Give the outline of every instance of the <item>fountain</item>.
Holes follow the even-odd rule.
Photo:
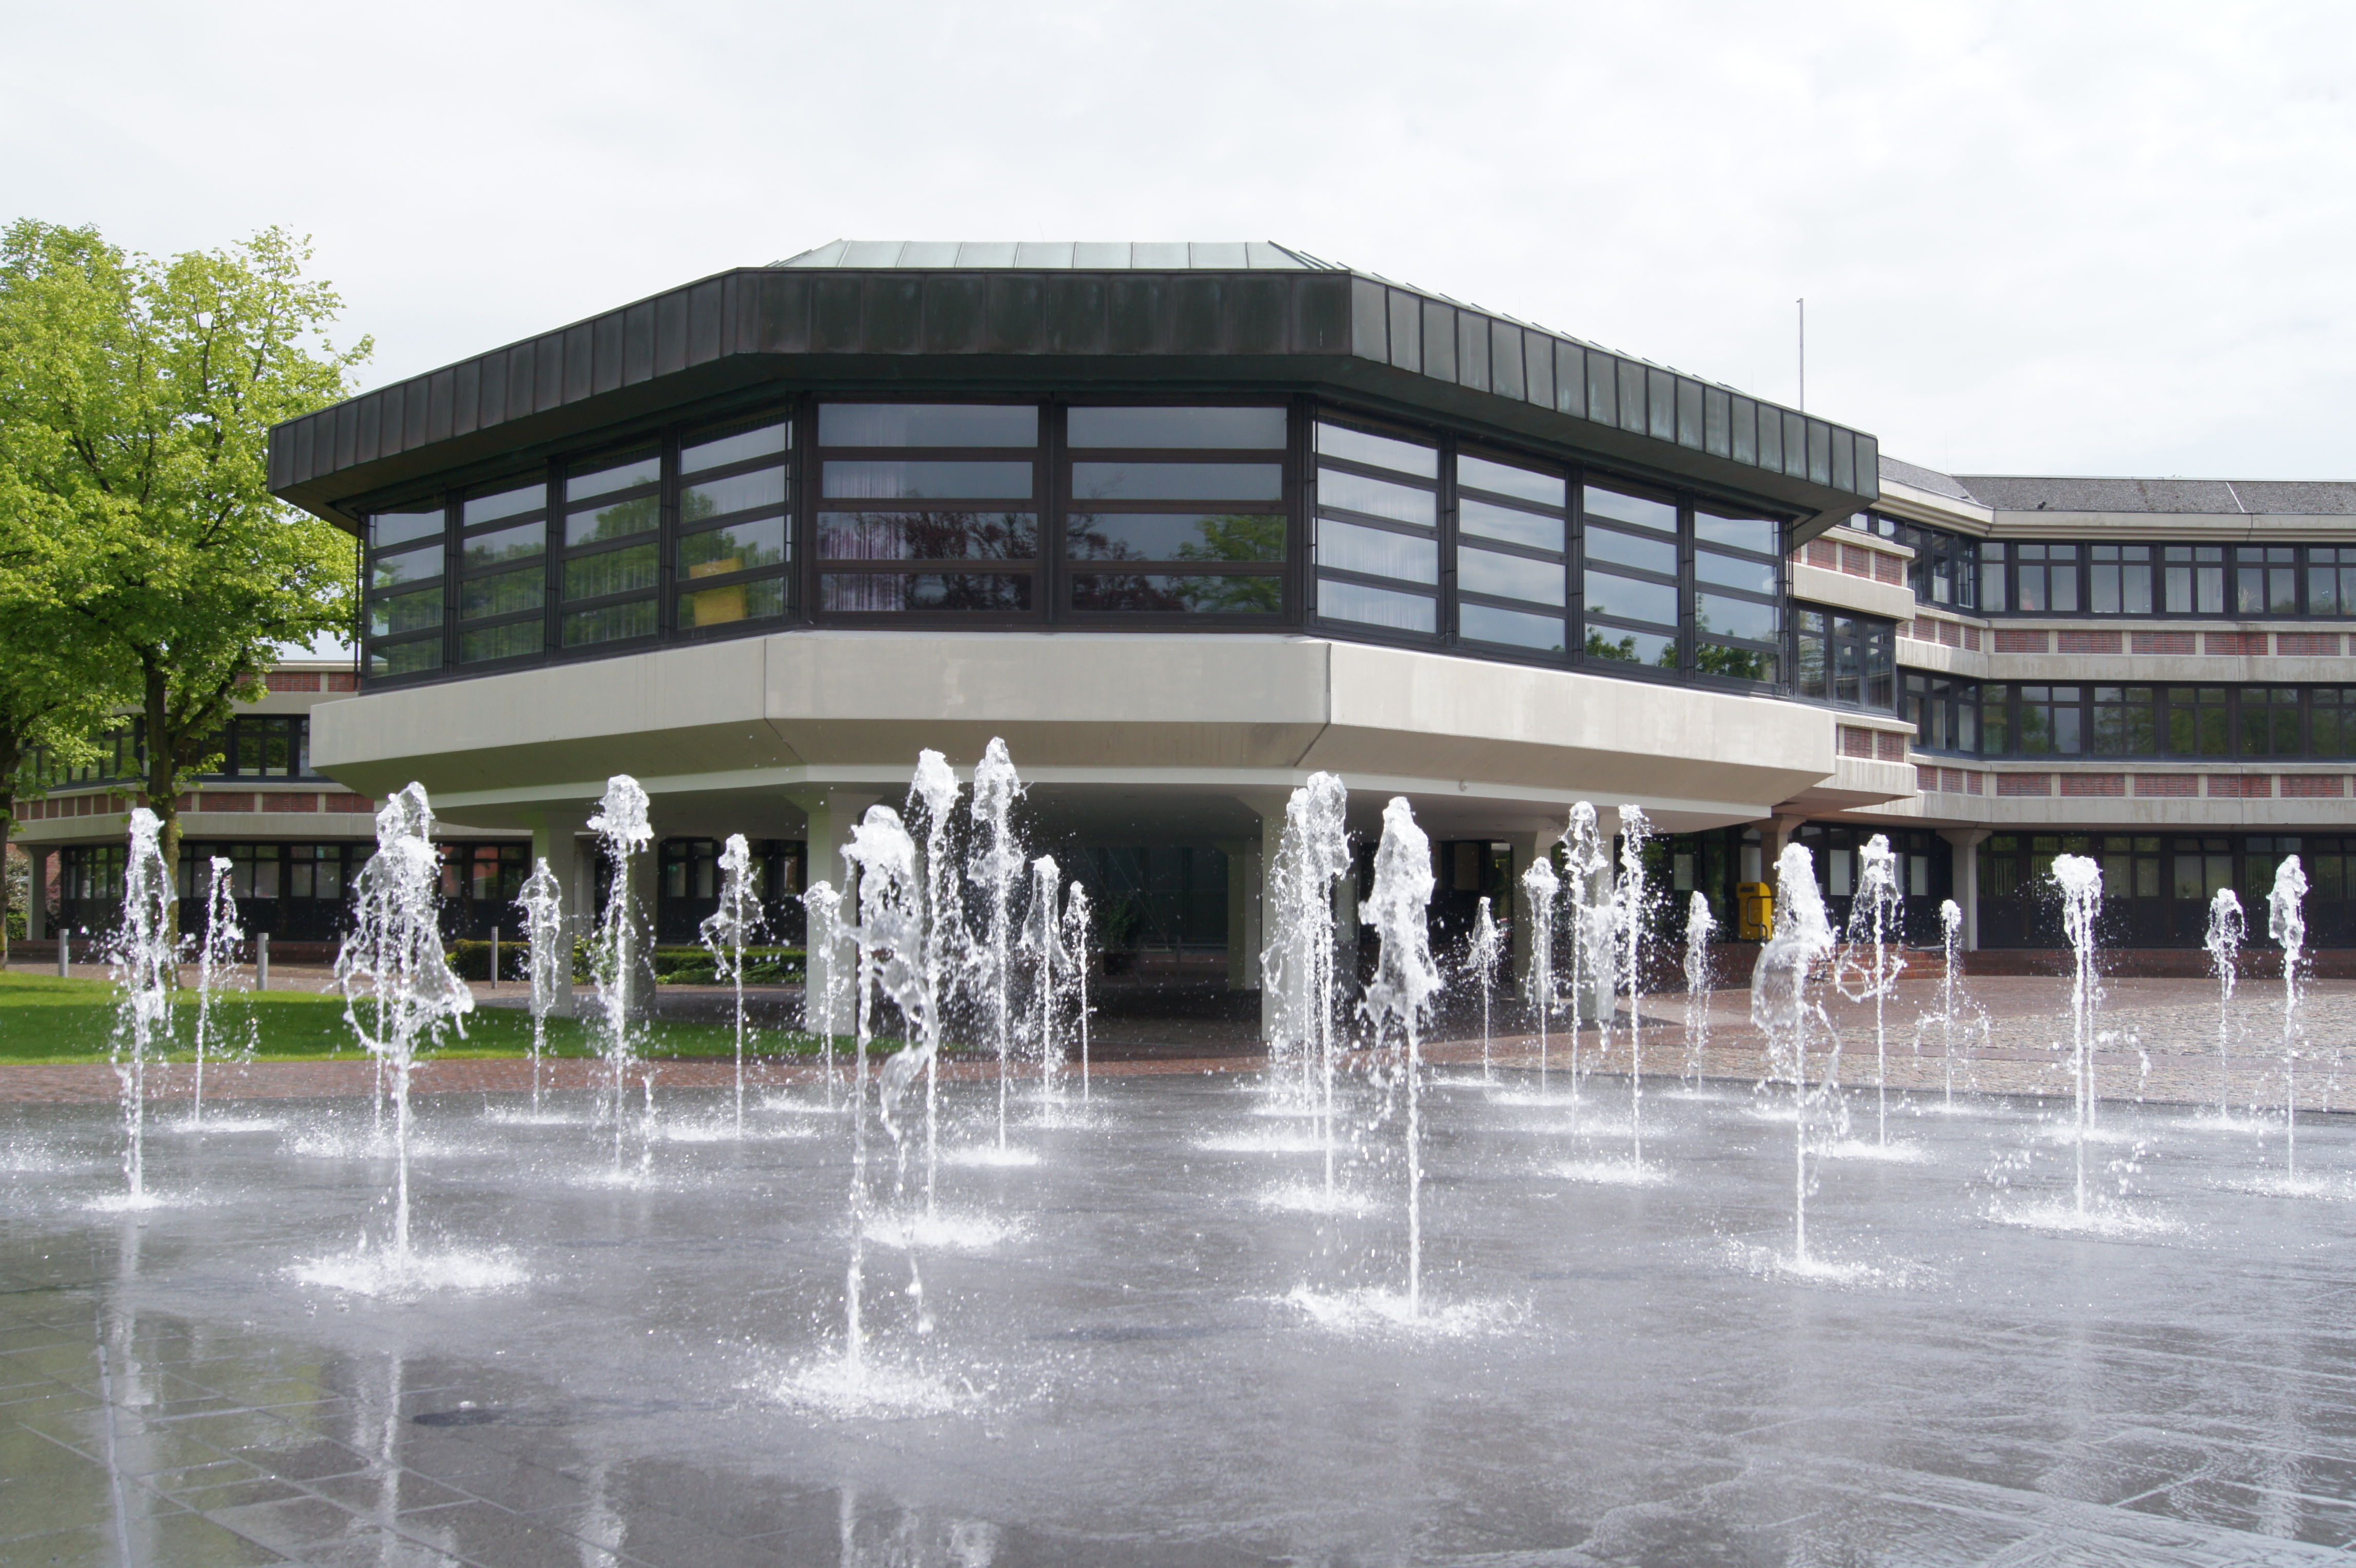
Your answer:
[[[1067,889],[1064,916],[1066,960],[1076,1038],[1082,1101],[1085,1105],[1090,1101],[1089,1026],[1090,1010],[1087,985],[1093,946],[1091,907],[1085,886],[1076,879]]]
[[[1699,1089],[1706,1075],[1710,1021],[1709,1006],[1715,985],[1710,943],[1718,924],[1705,895],[1697,890],[1689,896],[1683,970],[1687,984],[1687,1004],[1685,1020],[1687,1045],[1685,1079],[1690,1088]]]
[[[2305,959],[2306,927],[2304,907],[2308,885],[2298,855],[2288,855],[2278,865],[2268,899],[2268,934],[2281,948],[2284,987],[2282,1033],[2286,1118],[2286,1182],[2297,1182],[2297,1135],[2296,1065],[2299,1054],[2301,998],[2300,971]]]
[[[544,856],[536,860],[535,868],[520,890],[518,906],[524,917],[533,1027],[531,1048],[532,1110],[536,1115],[541,1111],[547,1020],[562,999],[569,998],[573,974],[572,955],[562,908],[562,890]]]
[[[1756,961],[1752,976],[1751,1019],[1768,1040],[1771,1072],[1790,1081],[1793,1089],[1794,1176],[1794,1266],[1804,1269],[1809,1265],[1805,1217],[1808,1183],[1806,1157],[1811,1104],[1824,1102],[1837,1118],[1842,1112],[1837,1082],[1829,1073],[1821,1090],[1811,1091],[1807,1070],[1807,1042],[1812,1026],[1821,1026],[1829,1036],[1830,1023],[1811,988],[1813,970],[1834,955],[1837,944],[1815,878],[1812,858],[1804,844],[1788,843],[1778,857],[1774,925]]]
[[[341,945],[335,964],[336,983],[344,999],[344,1018],[362,1045],[388,1071],[395,1112],[396,1186],[391,1256],[395,1271],[407,1268],[410,1253],[410,1082],[421,1044],[437,1043],[451,1026],[464,1036],[464,1017],[475,1008],[472,993],[447,964],[439,921],[439,856],[432,839],[434,818],[423,787],[413,782],[394,795],[376,815],[377,851],[352,879],[352,929]]]
[[[598,934],[591,953],[591,977],[598,1004],[597,1041],[608,1071],[610,1109],[614,1128],[613,1158],[616,1175],[621,1172],[626,1122],[626,1078],[636,1058],[638,968],[643,961],[639,948],[639,914],[632,889],[634,858],[647,850],[652,839],[648,796],[635,779],[625,774],[612,777],[588,827],[599,838],[611,875]]]
[[[1572,806],[1567,835],[1566,892],[1573,934],[1573,967],[1569,991],[1571,1000],[1571,1069],[1573,1099],[1578,1099],[1587,1070],[1580,1047],[1579,1026],[1588,1017],[1595,1020],[1598,1029],[1597,1061],[1608,1060],[1618,992],[1616,924],[1609,835],[1602,834],[1593,805],[1581,800]]]
[[[1837,986],[1850,1002],[1872,1001],[1877,1057],[1877,1146],[1888,1147],[1886,1004],[1906,963],[1898,942],[1902,934],[1903,899],[1898,861],[1885,834],[1875,833],[1858,853],[1859,875],[1846,930],[1847,943],[1836,969]]]
[[[1960,1004],[1969,1003],[1960,987],[1965,922],[1963,909],[1954,899],[1945,899],[1940,908],[1944,967],[1941,981],[1941,1022],[1944,1082],[1944,1109],[1953,1112],[1956,1058],[1954,1037]]]
[[[2221,1122],[2231,1119],[2231,1037],[2233,1023],[2232,1005],[2237,981],[2240,950],[2246,939],[2246,918],[2236,893],[2231,888],[2219,888],[2211,899],[2203,943],[2220,986],[2217,1033],[2219,1116]]]
[[[1010,1062],[1012,1044],[1012,901],[1014,886],[1024,870],[1024,856],[1011,821],[1012,807],[1023,791],[1002,739],[992,737],[974,775],[969,812],[981,838],[973,850],[969,868],[986,896],[988,915],[981,945],[975,955],[983,1015],[989,1023],[997,1055],[999,1101],[997,1123],[998,1147],[1006,1149]]]
[[[1524,872],[1521,879],[1529,912],[1529,953],[1526,982],[1526,997],[1537,1023],[1539,1050],[1539,1087],[1542,1099],[1548,1090],[1549,1065],[1548,1027],[1556,1002],[1554,961],[1556,910],[1562,889],[1550,855],[1541,854]],[[1576,1061],[1577,1010],[1574,1003],[1572,1020],[1573,1052]]]
[[[1335,1191],[1334,1097],[1335,1016],[1340,983],[1336,972],[1334,902],[1337,887],[1353,871],[1346,824],[1347,791],[1338,776],[1319,771],[1290,794],[1277,859],[1269,875],[1267,897],[1275,928],[1262,955],[1264,995],[1269,999],[1268,1035],[1271,1079],[1281,1092],[1315,1111],[1323,1158],[1325,1197],[1330,1207]]]
[[[2101,864],[2088,857],[2062,854],[2055,858],[2051,873],[2062,897],[2063,928],[2073,952],[2072,997],[2072,1078],[2074,1093],[2075,1197],[2077,1214],[2082,1221],[2086,1214],[2086,1153],[2095,1121],[2094,1018],[2101,993],[2095,972],[2097,940],[2095,928],[2104,892]]]
[[[1361,905],[1360,920],[1376,927],[1380,945],[1377,970],[1360,1006],[1375,1030],[1377,1047],[1390,1026],[1401,1034],[1407,1109],[1408,1206],[1409,1241],[1407,1315],[1413,1319],[1420,1311],[1421,1227],[1420,1027],[1441,981],[1429,950],[1428,907],[1435,885],[1430,843],[1405,797],[1394,797],[1385,808],[1383,833],[1376,854],[1373,896]]]
[[[145,1071],[149,1061],[169,1036],[174,993],[177,984],[178,954],[173,930],[175,878],[160,850],[161,822],[143,806],[131,812],[121,926],[109,946],[109,959],[118,988],[118,1004],[111,1053],[122,1093],[125,1144],[123,1162],[128,1203],[136,1206],[147,1202],[145,1176]]]
[[[850,892],[838,890],[831,883],[822,880],[811,884],[800,897],[806,918],[803,1027],[820,1041],[826,1102],[830,1108],[837,1082],[835,1046],[851,997],[851,921],[844,918]]]
[[[942,1044],[947,987],[958,955],[966,950],[958,862],[948,842],[960,786],[941,752],[922,750],[908,798],[911,813],[921,804],[926,828],[925,855],[926,919],[923,943],[921,1015],[923,1019],[926,1085],[926,1199],[927,1215],[934,1213],[937,1165],[938,1052]]]
[[[1065,982],[1059,971],[1058,955],[1063,947],[1062,925],[1058,907],[1059,868],[1052,856],[1041,855],[1033,864],[1033,894],[1020,944],[1031,955],[1034,1009],[1033,1023],[1041,1063],[1041,1096],[1043,1106],[1054,1100],[1062,1057],[1057,1019]]]
[[[213,1012],[216,1000],[234,965],[236,945],[243,940],[230,881],[234,863],[226,857],[211,857],[207,887],[205,932],[199,947],[198,1006],[195,1028],[195,1058],[190,1126],[202,1122],[205,1070],[214,1036]]]
[[[752,860],[745,834],[730,834],[718,859],[721,876],[718,908],[699,926],[700,940],[712,957],[716,977],[732,984],[734,1057],[734,1126],[740,1139],[744,1131],[744,1060],[747,1033],[744,989],[744,955],[748,937],[757,930],[761,919],[757,894],[752,884]]]
[[[1498,971],[1504,956],[1501,934],[1493,918],[1491,898],[1485,894],[1479,898],[1475,920],[1467,944],[1465,975],[1479,995],[1482,1015],[1482,1061],[1483,1084],[1494,1083],[1494,1073],[1492,1062],[1492,1003]]]
[[[1647,886],[1644,853],[1653,833],[1647,817],[1640,806],[1624,803],[1621,809],[1621,870],[1612,896],[1612,918],[1620,944],[1616,958],[1620,986],[1627,997],[1630,1061],[1631,1165],[1642,1165],[1642,996],[1644,993],[1644,946],[1650,924],[1653,899]]]

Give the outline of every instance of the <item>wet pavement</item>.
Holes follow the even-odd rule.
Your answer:
[[[890,1144],[875,1127],[863,1381],[841,1374],[851,1133],[818,1082],[758,1092],[741,1139],[719,1091],[659,1091],[653,1128],[593,1126],[594,1097],[567,1088],[538,1117],[511,1091],[423,1096],[412,1165],[420,1251],[406,1273],[381,1266],[391,1162],[364,1099],[217,1105],[209,1132],[175,1130],[166,1108],[148,1149],[154,1207],[121,1207],[117,1122],[104,1105],[0,1106],[0,1563],[2286,1563],[2341,1557],[2356,1537],[2356,1126],[2304,1118],[2298,1184],[2284,1184],[2281,1125],[2126,1102],[2101,1107],[2082,1218],[2065,1109],[2038,1100],[1901,1095],[1879,1146],[1869,1090],[1851,1093],[1849,1134],[1811,1164],[1809,1265],[1792,1258],[1792,1129],[1772,1091],[1646,1084],[1643,1165],[1632,1165],[1627,1079],[1569,1077],[1550,1055],[1549,1079],[1446,1064],[1424,1093],[1420,1311],[1408,1315],[1402,1097],[1353,1072],[1343,1079],[1333,1203],[1312,1118],[1277,1112],[1255,1075],[1196,1069],[1103,1077],[1086,1105],[1020,1090],[1001,1155],[993,1072],[949,1082],[934,1219],[913,1158],[895,1210]]]

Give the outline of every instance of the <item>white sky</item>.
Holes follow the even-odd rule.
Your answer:
[[[733,265],[774,261],[832,238],[1273,239],[1779,399],[1794,397],[1794,299],[1809,299],[1808,406],[1882,436],[1886,452],[1951,471],[2356,478],[2346,430],[2356,406],[2350,258],[2356,253],[2356,134],[2346,81],[2356,55],[2356,5],[2223,4],[1411,5],[1379,3],[640,5],[64,5],[0,0],[0,215],[99,224],[114,242],[157,253],[217,245],[272,222],[315,237],[317,271],[343,290],[346,335],[374,334],[376,385]]]

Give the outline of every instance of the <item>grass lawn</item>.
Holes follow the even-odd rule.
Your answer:
[[[105,982],[0,972],[0,1063],[41,1064],[109,1060],[115,1014],[113,987]],[[303,990],[229,993],[214,1005],[215,1037],[232,1054],[241,1054],[251,1040],[256,1059],[314,1060],[364,1056],[343,1020],[340,998]],[[485,1007],[469,1015],[464,1040],[452,1031],[434,1055],[472,1058],[522,1057],[530,1053],[531,1020],[524,1010]],[[649,1060],[734,1057],[734,1029],[722,1024],[671,1022],[652,1025],[639,1052]],[[160,1054],[166,1059],[193,1060],[196,998],[191,989],[173,1012],[170,1047]],[[547,1041],[552,1056],[584,1057],[595,1054],[581,1020],[551,1018]],[[755,1050],[763,1056],[812,1052],[819,1047],[816,1038],[764,1029],[755,1036]]]

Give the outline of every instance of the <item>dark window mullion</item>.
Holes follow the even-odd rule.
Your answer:
[[[550,506],[548,510],[542,655],[546,657],[562,653],[562,625],[564,560],[567,553],[564,539],[565,509],[569,499],[564,483],[564,464],[552,459],[548,471]]]
[[[1436,623],[1440,644],[1454,647],[1462,642],[1457,591],[1458,565],[1456,555],[1458,541],[1455,475],[1458,444],[1452,433],[1441,435],[1437,459],[1438,480],[1435,511],[1435,532],[1437,536],[1440,602]]]

